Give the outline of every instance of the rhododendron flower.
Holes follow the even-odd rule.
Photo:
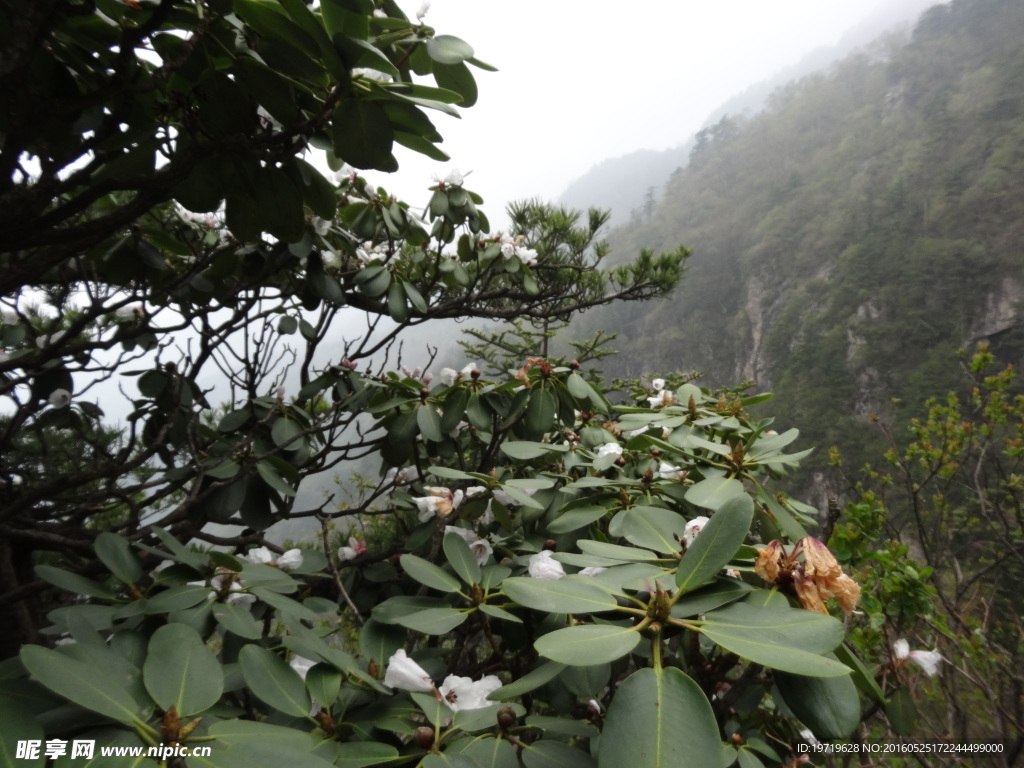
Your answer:
[[[235,574],[228,571],[222,570],[210,580],[211,590],[208,595],[208,600],[215,600],[221,597],[225,591],[225,584],[229,582],[225,601],[231,605],[248,606],[255,602],[255,595],[244,592],[240,580]],[[205,581],[188,582],[189,585],[200,586],[206,586],[206,582]]]
[[[759,549],[754,571],[765,580],[791,586],[803,608],[827,614],[825,603],[830,597],[836,597],[843,611],[848,614],[855,608],[860,596],[861,588],[852,578],[843,573],[840,565],[826,545],[812,537],[805,537],[798,542],[787,556],[780,542],[774,540],[765,548]],[[805,560],[799,563],[797,556],[802,551]]]
[[[663,461],[659,463],[657,475],[659,479],[678,480],[685,479],[687,472],[680,467],[672,465]]]
[[[623,452],[623,448],[619,443],[609,442],[599,447],[597,451],[597,457],[600,457],[608,455],[612,455],[621,456]]]
[[[366,552],[367,548],[366,543],[351,535],[348,540],[348,545],[339,548],[338,553],[339,560],[344,561],[353,559]]]
[[[922,650],[910,650],[909,643],[906,639],[899,639],[894,644],[893,648],[896,658],[900,660],[908,659],[914,662],[929,676],[935,676],[942,673],[939,666],[943,658],[937,650],[930,651]]]
[[[479,709],[489,706],[495,702],[488,701],[487,696],[502,686],[500,679],[494,675],[488,675],[475,682],[468,677],[449,675],[440,686],[439,691],[443,699],[452,711],[456,712],[462,710]]]
[[[676,401],[671,391],[666,389],[662,389],[654,396],[647,398],[651,408],[656,408],[671,405]]]
[[[265,546],[250,550],[243,558],[253,563],[270,565],[279,567],[283,570],[289,570],[301,566],[303,559],[302,552],[298,548],[289,550],[278,557]]]
[[[493,546],[486,540],[479,537],[474,531],[456,526],[445,526],[445,535],[451,534],[459,536],[466,542],[479,565],[485,565],[493,552]]]
[[[530,557],[528,568],[528,572],[531,577],[539,579],[552,580],[557,580],[562,578],[566,575],[561,563],[553,559],[553,552],[545,550]]]
[[[704,516],[698,516],[687,522],[684,528],[683,538],[688,546],[692,545],[694,540],[704,527],[709,522],[709,518]]]
[[[430,692],[434,690],[434,685],[429,675],[414,661],[408,657],[404,649],[399,649],[389,659],[383,682],[386,686],[402,690],[424,692]]]
[[[71,393],[67,390],[62,388],[53,391],[48,398],[48,403],[55,408],[60,408],[67,407],[71,401]]]
[[[425,487],[426,492],[430,495],[423,497],[416,497],[412,499],[418,510],[418,519],[422,522],[426,522],[437,516],[448,515],[461,504],[464,494],[463,490],[452,491],[444,487]]]
[[[651,383],[652,389],[657,392],[663,390],[665,386],[665,380],[661,378],[655,378]]]
[[[318,662],[299,656],[295,656],[289,663],[292,669],[296,671],[303,680],[305,680],[309,670]]]

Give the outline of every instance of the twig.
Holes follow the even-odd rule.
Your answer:
[[[321,525],[325,556],[336,586],[339,592],[348,606],[351,610],[358,624],[363,625],[365,620],[352,600],[344,586],[330,550],[328,524],[329,519],[326,515],[318,514],[317,517]]]

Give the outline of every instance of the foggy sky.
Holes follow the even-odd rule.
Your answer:
[[[439,114],[432,118],[446,141],[440,147],[453,158],[447,166],[399,148],[400,171],[395,175],[370,177],[418,207],[426,203],[433,173],[443,177],[450,167],[472,172],[465,185],[485,197],[484,211],[498,224],[507,201],[536,196],[553,201],[576,178],[601,161],[639,149],[663,149],[681,144],[701,127],[708,114],[733,95],[795,63],[818,47],[834,45],[850,30],[878,13],[916,12],[936,0],[660,0],[637,4],[597,0],[433,0],[424,21],[442,34],[454,34],[472,44],[478,58],[499,68],[496,74],[474,69],[480,92],[479,102],[458,120]],[[420,7],[416,1],[402,5],[410,17]]]

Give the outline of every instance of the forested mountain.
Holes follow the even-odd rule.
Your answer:
[[[926,11],[908,39],[888,37],[831,68],[777,90],[766,109],[752,118],[725,118],[694,148],[689,165],[671,179],[652,217],[641,226],[612,233],[613,253],[633,253],[638,248],[667,249],[683,243],[694,251],[685,281],[673,298],[654,304],[615,307],[585,316],[574,329],[577,336],[601,327],[620,331],[618,347],[627,351],[605,363],[607,374],[629,375],[670,370],[703,370],[707,384],[725,385],[747,380],[778,394],[774,410],[804,431],[805,445],[841,445],[859,459],[869,439],[868,414],[892,415],[895,397],[916,407],[924,397],[942,393],[960,383],[955,351],[987,340],[1007,362],[1019,362],[1024,346],[1020,312],[1024,289],[1024,97],[1024,5],[1017,0],[958,0]]]

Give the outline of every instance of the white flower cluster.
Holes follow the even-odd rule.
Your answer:
[[[284,554],[277,556],[266,547],[259,547],[249,551],[244,557],[244,559],[256,564],[264,564],[274,566],[284,570],[292,570],[301,566],[303,561],[303,556],[301,550],[297,548],[287,550]]]
[[[525,238],[521,235],[515,238],[508,236],[501,237],[501,253],[505,259],[517,258],[524,266],[532,267],[536,265],[538,255],[536,250],[524,247]]]
[[[531,578],[547,580],[558,580],[562,578],[566,575],[562,565],[559,561],[553,559],[553,552],[545,550],[529,557],[528,572]]]
[[[452,386],[458,381],[464,381],[472,378],[475,372],[479,377],[480,371],[475,362],[470,362],[460,371],[456,371],[451,368],[443,368],[440,373],[440,381],[446,386]]]
[[[496,675],[488,675],[475,682],[471,678],[449,675],[437,690],[441,698],[453,712],[483,708],[495,703],[488,700],[487,696],[501,687],[502,683]],[[389,660],[384,679],[384,685],[401,690],[420,692],[435,692],[435,686],[429,674],[406,654],[405,649],[399,649]]]
[[[389,254],[389,250],[383,243],[375,245],[370,241],[366,241],[361,246],[356,249],[356,257],[362,267],[364,267],[370,264],[382,262]]]
[[[893,648],[896,659],[913,661],[929,676],[935,676],[940,674],[940,663],[944,659],[937,650],[930,651],[922,650],[910,650],[909,643],[906,639],[898,639],[894,644]]]
[[[453,526],[445,526],[445,536],[450,534],[458,536],[465,540],[479,565],[485,565],[493,552],[493,548],[489,541],[478,536],[474,531],[464,528]]]

